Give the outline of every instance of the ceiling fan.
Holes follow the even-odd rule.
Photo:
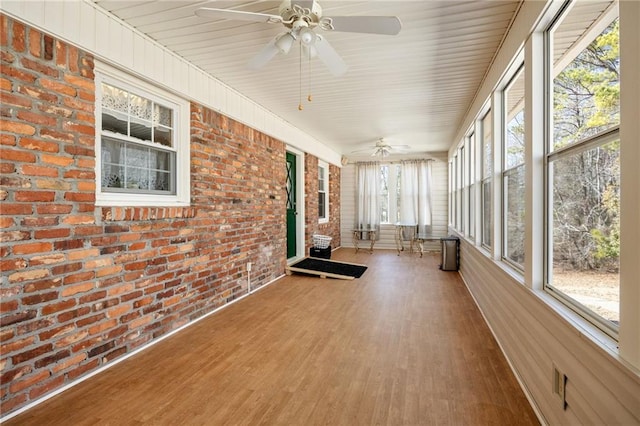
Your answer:
[[[202,18],[236,20],[274,24],[282,24],[287,30],[277,35],[248,63],[251,68],[258,69],[264,66],[279,53],[287,54],[294,43],[299,42],[303,52],[309,57],[318,57],[334,76],[339,76],[345,73],[347,69],[347,65],[324,37],[315,32],[316,27],[326,31],[365,33],[387,35],[397,35],[401,29],[401,23],[398,17],[392,16],[335,16],[331,17],[323,16],[321,7],[316,0],[284,0],[279,7],[278,15],[235,10],[201,7],[194,12]]]
[[[375,144],[366,149],[360,150],[352,151],[352,154],[367,152],[373,150],[371,156],[375,156],[386,157],[392,153],[395,152],[401,153],[411,148],[407,145],[391,145],[385,142],[384,138],[380,138]]]

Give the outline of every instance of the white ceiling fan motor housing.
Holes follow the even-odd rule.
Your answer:
[[[310,28],[317,26],[322,16],[322,10],[318,2],[314,1],[312,2],[312,6],[308,14],[301,16],[298,11],[301,8],[293,8],[291,0],[284,0],[279,7],[279,14],[285,22],[289,21],[293,18],[294,23],[300,18],[307,22]],[[293,24],[285,24],[285,26],[292,28]]]

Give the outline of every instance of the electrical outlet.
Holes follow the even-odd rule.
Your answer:
[[[252,263],[250,262],[248,262],[246,267],[248,272],[250,272],[252,267]]]
[[[553,364],[553,392],[558,395],[562,403],[563,409],[565,411],[567,407],[566,396],[566,390],[567,376],[563,373]]]

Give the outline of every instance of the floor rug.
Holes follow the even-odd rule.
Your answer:
[[[350,280],[361,277],[368,267],[363,265],[317,258],[307,257],[291,265],[287,266],[287,273],[294,272],[317,275],[323,278],[333,278]]]

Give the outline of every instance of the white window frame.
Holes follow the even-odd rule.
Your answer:
[[[190,202],[190,128],[189,115],[190,107],[189,102],[143,80],[121,71],[105,63],[95,60],[95,82],[96,92],[95,109],[96,147],[95,151],[96,159],[95,172],[96,186],[96,206],[188,206]],[[175,194],[158,194],[127,192],[110,192],[102,191],[102,157],[101,147],[102,129],[102,98],[101,87],[103,82],[121,88],[163,104],[173,109],[174,139],[176,160],[175,180]]]
[[[522,264],[516,262],[512,259],[508,257],[508,240],[509,236],[508,229],[508,198],[509,194],[507,185],[507,181],[510,176],[516,173],[520,167],[525,167],[525,160],[523,155],[522,162],[516,165],[508,166],[507,161],[508,126],[509,120],[507,108],[510,106],[507,100],[507,94],[518,78],[522,77],[524,79],[525,68],[524,59],[524,52],[517,55],[515,72],[510,75],[505,86],[501,91],[502,99],[502,118],[501,122],[502,142],[502,167],[501,171],[502,185],[502,217],[501,221],[502,249],[501,257],[502,261],[513,267],[518,274],[524,275],[524,259]],[[526,104],[526,98],[523,101],[523,109]],[[525,189],[523,187],[523,197]],[[524,248],[526,251],[526,243]]]
[[[475,129],[473,126],[472,128],[466,137],[466,143],[468,147],[467,164],[466,166],[468,171],[466,184],[467,186],[467,192],[465,196],[468,201],[467,232],[469,239],[473,241],[475,238],[475,227],[476,205],[475,189],[476,181],[475,171],[476,141],[476,136]]]
[[[480,114],[480,121],[481,137],[479,141],[480,155],[480,190],[479,206],[480,224],[480,243],[482,247],[491,252],[492,248],[495,243],[493,235],[494,231],[493,218],[495,214],[494,203],[495,195],[493,191],[495,170],[493,170],[493,166],[495,162],[495,156],[494,141],[492,136],[494,131],[493,127],[494,115],[493,109],[489,107]],[[487,160],[485,147],[487,135],[489,138],[488,142],[491,149],[491,156],[490,163],[492,164],[492,170],[486,173],[485,164]],[[489,185],[490,200],[486,200],[484,195],[485,185]],[[493,126],[488,136],[486,132],[485,125],[488,121]],[[489,217],[485,217],[485,205],[488,203],[490,207],[490,212]],[[485,230],[485,222],[489,223],[490,228],[487,236]]]
[[[545,153],[545,228],[544,267],[543,290],[555,298],[587,320],[610,337],[617,341],[619,337],[620,325],[611,323],[583,304],[575,300],[553,286],[553,225],[552,218],[553,212],[552,201],[553,181],[552,166],[554,162],[606,144],[620,139],[620,124],[583,139],[574,141],[565,147],[554,148],[553,94],[554,80],[556,73],[553,67],[553,38],[551,34],[555,26],[560,24],[570,11],[571,2],[565,2],[565,8],[560,11],[545,31],[545,71],[547,78],[546,96],[548,101],[546,106]],[[580,38],[580,43],[574,45],[569,52],[581,52],[609,23],[609,19],[614,15],[619,18],[619,9],[610,9],[600,17],[597,25],[592,25]],[[568,60],[556,66],[562,69],[568,64]],[[620,298],[620,312],[624,301]],[[566,55],[573,60],[575,54]],[[621,224],[621,233],[624,230]]]
[[[319,179],[318,186],[318,198],[320,193],[325,193],[324,217],[319,216],[319,223],[328,223],[329,221],[329,182],[329,166],[326,162],[320,161],[318,163],[318,172],[319,170],[318,179]],[[321,189],[320,184],[323,180],[324,188]]]

